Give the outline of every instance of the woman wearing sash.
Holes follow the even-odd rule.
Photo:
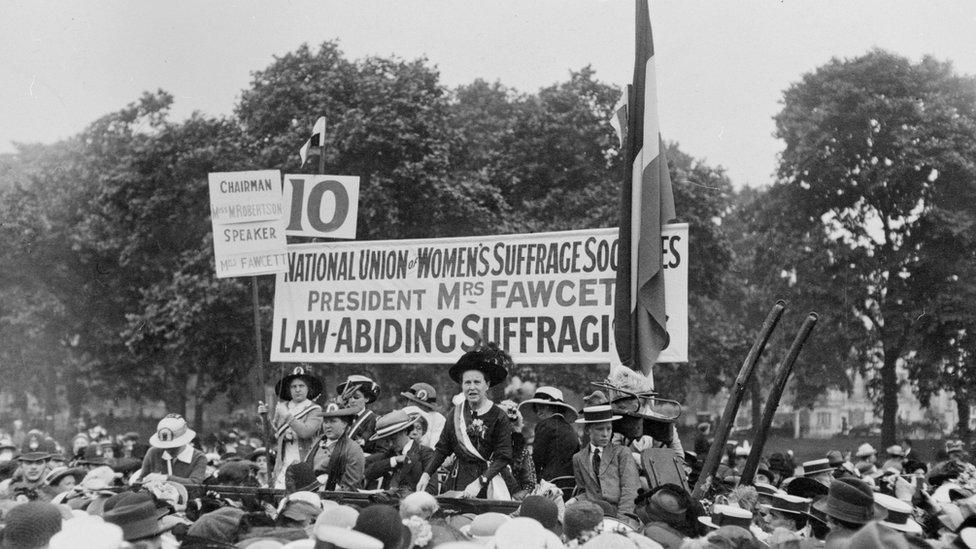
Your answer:
[[[370,378],[362,375],[350,375],[345,382],[337,386],[338,404],[357,411],[347,437],[361,445],[366,453],[371,453],[377,449],[376,442],[370,442],[370,438],[375,434],[377,417],[375,413],[366,407],[378,398],[380,388],[378,384]]]
[[[486,348],[469,351],[449,370],[450,377],[461,386],[462,393],[447,417],[447,423],[435,447],[433,459],[418,482],[417,491],[424,491],[431,477],[450,455],[457,459],[445,484],[446,491],[462,491],[464,496],[503,500],[512,499],[500,472],[512,462],[512,433],[510,421],[505,413],[487,397],[488,389],[505,381],[512,362],[507,353],[490,343]]]
[[[323,421],[321,407],[312,401],[322,393],[322,383],[317,377],[307,374],[301,366],[294,368],[293,373],[282,378],[274,388],[279,399],[269,426],[274,433],[278,454],[271,480],[273,488],[285,488],[285,471],[289,465],[304,461],[317,439]],[[258,411],[263,421],[268,421],[268,407],[260,401]]]

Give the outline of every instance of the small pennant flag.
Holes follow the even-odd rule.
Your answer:
[[[304,143],[299,152],[302,162],[302,167],[306,163],[308,152],[314,141],[316,146],[320,147],[324,146],[325,140],[326,118],[324,116],[318,118],[314,125],[312,134],[308,140]]]
[[[614,129],[618,137],[619,143],[624,146],[627,136],[628,97],[628,90],[625,88],[622,92],[619,100],[615,106],[612,118],[611,117],[610,124]]]

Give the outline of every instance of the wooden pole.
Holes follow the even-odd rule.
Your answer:
[[[762,353],[786,306],[786,301],[778,300],[769,312],[755,341],[744,361],[733,386],[721,420],[716,430],[715,436],[692,494],[693,499],[699,500],[711,484],[713,476],[718,467],[722,453],[732,427],[746,386]]]
[[[816,312],[810,312],[803,322],[777,372],[777,376],[767,398],[762,416],[754,442],[740,478],[740,484],[747,485],[752,484],[755,476],[776,410],[799,353],[816,324],[819,318]]]

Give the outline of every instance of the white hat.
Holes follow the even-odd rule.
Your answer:
[[[871,444],[867,443],[862,443],[858,448],[855,455],[860,458],[867,457],[876,454],[876,451]]]
[[[917,534],[921,534],[923,531],[922,527],[912,518],[913,507],[909,504],[894,497],[883,493],[875,493],[874,496],[875,503],[881,506],[887,511],[887,515],[885,519],[880,521],[882,525],[907,533]]]
[[[333,526],[323,525],[315,528],[314,534],[316,539],[325,542],[329,543],[339,548],[346,549],[383,549],[383,542],[378,539],[358,531]]]
[[[154,447],[163,449],[176,448],[186,445],[195,438],[196,432],[189,428],[185,419],[181,416],[177,414],[169,414],[159,421],[156,433],[151,436],[149,440],[150,444]]]
[[[562,391],[556,387],[548,386],[543,386],[536,389],[532,398],[524,401],[519,404],[519,409],[528,404],[550,406],[560,408],[565,412],[570,413],[575,416],[577,412],[571,405],[565,402]]]
[[[50,538],[48,546],[51,549],[116,549],[123,544],[123,531],[119,526],[106,522],[100,517],[92,515],[86,515],[73,518],[63,522],[61,531]]]
[[[727,525],[735,525],[748,529],[753,517],[752,513],[735,505],[714,504],[711,511],[711,515],[697,517],[701,523],[712,529],[717,529],[722,526]]]

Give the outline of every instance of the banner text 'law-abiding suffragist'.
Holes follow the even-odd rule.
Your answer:
[[[287,272],[277,275],[272,360],[323,362],[452,362],[479,340],[498,342],[523,363],[608,361],[613,354],[613,299],[617,258],[617,229],[598,229],[552,233],[403,241],[331,243],[289,246]],[[687,361],[687,225],[669,225],[662,240],[671,342],[661,361]]]

